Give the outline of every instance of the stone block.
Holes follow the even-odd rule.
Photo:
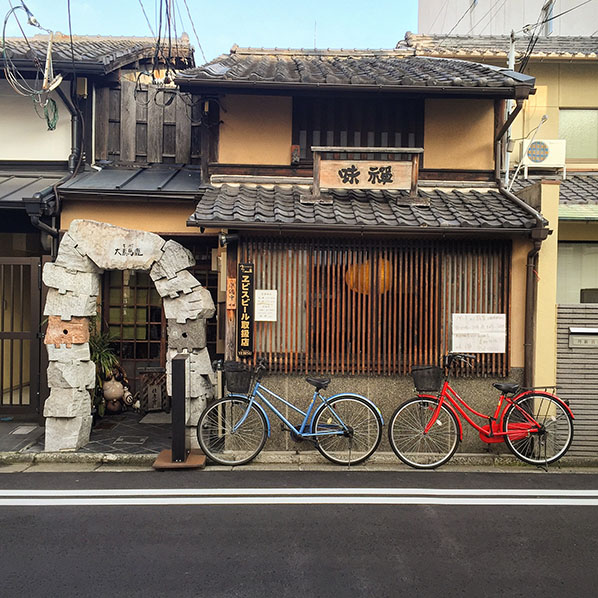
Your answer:
[[[191,252],[177,242],[169,239],[165,244],[162,251],[162,255],[150,271],[150,276],[153,281],[163,278],[173,278],[179,272],[195,265],[195,260]]]
[[[53,388],[47,400],[45,401],[43,413],[45,417],[67,417],[67,418],[88,416],[91,412],[91,396],[89,392],[85,390],[57,388]]]
[[[189,398],[186,399],[186,426],[196,426],[200,416],[207,404],[207,400],[211,397],[211,385],[206,380],[206,396]]]
[[[194,320],[198,318],[211,318],[214,314],[215,310],[213,301],[210,293],[205,287],[196,287],[190,294],[182,295],[174,299],[165,297],[163,301],[164,311],[167,319],[175,319],[177,323],[182,324],[189,320]]]
[[[70,272],[78,272],[99,274],[102,270],[86,256],[82,254],[77,248],[77,242],[72,238],[68,232],[61,239],[56,259],[54,264],[63,268]]]
[[[90,361],[90,350],[89,343],[84,343],[82,344],[72,344],[68,346],[65,344],[61,344],[57,347],[54,345],[47,345],[48,355],[48,360],[51,361],[67,362],[82,361]]]
[[[100,275],[95,273],[79,272],[70,272],[64,267],[49,262],[44,265],[42,277],[43,281],[47,286],[58,290],[59,294],[64,295],[68,290],[76,295],[84,295],[95,296],[99,295],[100,289]]]
[[[86,388],[91,389],[95,388],[96,368],[94,362],[90,361],[86,362],[82,361],[66,362],[53,361],[49,363],[47,371],[48,387],[52,389],[57,388],[65,389],[72,388],[83,390]]]
[[[92,421],[92,415],[64,418],[47,417],[45,425],[45,451],[49,452],[66,451],[74,451],[88,443],[90,436]]]
[[[156,289],[161,297],[177,298],[181,293],[186,294],[191,293],[194,288],[198,287],[201,283],[187,270],[181,270],[172,278],[161,278],[154,281]]]
[[[97,311],[97,296],[77,295],[70,292],[61,295],[57,289],[50,288],[48,292],[45,306],[43,314],[47,316],[60,316],[61,320],[70,321],[73,316],[82,317],[87,317],[96,315]]]
[[[162,249],[165,243],[164,239],[153,233],[123,228],[106,223],[89,220],[74,220],[69,229],[69,233],[77,243],[77,250],[88,257],[100,268],[122,270],[128,269],[137,270],[149,270],[155,262],[163,256]]]
[[[48,323],[44,339],[45,345],[53,345],[57,348],[64,344],[67,348],[72,346],[72,344],[81,344],[88,343],[90,337],[89,330],[89,322],[87,318],[83,317],[74,317],[68,322],[63,321],[59,316],[49,316]]]
[[[167,351],[166,370],[167,395],[172,396],[172,358],[179,353],[188,353],[189,356],[186,362],[186,397],[202,397],[211,398],[213,395],[213,385],[216,384],[216,374],[212,371],[210,356],[207,349],[202,349],[194,352],[180,351],[170,349]],[[208,381],[210,389],[208,395],[205,382],[203,378]]]
[[[202,318],[198,318],[195,320],[190,320],[182,324],[177,323],[176,320],[168,320],[167,334],[168,338],[168,348],[177,351],[186,350],[190,352],[195,349],[202,349],[206,347],[206,329],[207,327],[206,320]]]

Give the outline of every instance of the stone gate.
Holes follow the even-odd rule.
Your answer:
[[[74,220],[61,242],[55,262],[44,264],[43,281],[49,288],[44,313],[49,318],[45,339],[49,360],[47,375],[50,394],[44,406],[46,421],[45,451],[75,450],[89,441],[92,423],[90,390],[95,387],[96,367],[90,358],[88,317],[96,315],[103,270],[147,270],[162,299],[167,323],[168,344],[167,361],[167,392],[172,393],[172,358],[178,353],[188,353],[190,358],[186,360],[187,430],[195,426],[206,401],[212,397],[215,379],[206,345],[206,320],[214,315],[214,305],[211,295],[187,269],[196,264],[191,253],[177,242],[164,239],[154,233],[132,230],[90,220]]]

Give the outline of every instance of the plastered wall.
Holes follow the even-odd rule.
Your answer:
[[[235,95],[227,95],[221,101],[219,137],[219,152],[218,159],[219,163],[232,164],[289,165],[291,158],[292,124],[292,98],[275,96]]]
[[[171,202],[167,203],[152,200],[151,205],[145,202],[115,202],[108,204],[104,202],[93,202],[77,200],[66,200],[63,204],[60,226],[61,230],[67,230],[74,219],[96,220],[122,227],[168,235],[181,234],[188,235],[201,234],[199,227],[188,227],[186,223],[195,208],[195,201],[177,203]],[[205,233],[216,232],[206,228]]]
[[[428,169],[445,169],[490,170],[494,168],[493,152],[494,102],[487,100],[455,99],[427,99],[425,103],[424,147],[424,167]]]
[[[58,122],[55,131],[48,131],[45,119],[39,118],[34,109],[33,103],[31,99],[18,95],[5,80],[0,80],[0,160],[42,160],[46,161],[55,160],[65,161],[70,153],[70,129],[71,115],[56,93],[51,96],[56,102],[58,107]]]

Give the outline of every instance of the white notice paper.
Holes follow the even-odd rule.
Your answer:
[[[455,313],[452,316],[452,351],[462,353],[506,353],[506,314],[477,314]]]
[[[277,290],[256,289],[254,293],[255,304],[254,321],[277,321]]]

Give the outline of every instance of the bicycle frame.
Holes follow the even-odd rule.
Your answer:
[[[303,411],[285,399],[269,389],[257,381],[251,394],[245,395],[234,394],[230,396],[249,398],[249,403],[244,415],[234,427],[234,430],[241,426],[247,417],[253,404],[260,409],[265,417],[268,427],[268,437],[270,437],[270,422],[267,414],[262,405],[256,401],[256,396],[260,398],[279,419],[294,433],[303,438],[313,438],[321,436],[339,435],[349,430],[344,423],[336,413],[334,409],[329,409],[343,430],[336,430],[328,432],[312,432],[310,419],[314,413],[317,400],[319,397],[321,403],[328,404],[329,400],[335,398],[337,395],[327,398],[322,396],[317,389],[315,390],[310,404],[307,411]],[[276,407],[266,395],[278,400],[290,408],[297,413],[303,416],[303,420],[298,428],[289,421]],[[346,397],[348,393],[342,393]],[[358,395],[348,395],[351,396],[360,396]]]
[[[503,419],[507,408],[519,399],[529,393],[539,396],[547,396],[564,405],[573,418],[570,408],[554,395],[541,391],[524,391],[511,398],[501,393],[493,416],[481,413],[472,408],[450,385],[446,379],[439,396],[427,394],[417,394],[421,398],[430,398],[438,401],[435,411],[425,429],[426,434],[438,418],[442,405],[446,403],[455,415],[459,425],[460,440],[462,440],[463,432],[461,419],[457,415],[461,415],[468,423],[478,431],[481,439],[487,443],[503,442],[505,437],[514,431],[505,431]],[[519,410],[528,422],[520,424],[520,435],[540,430],[541,426],[531,415],[524,410]],[[488,421],[488,425],[480,426],[469,416],[465,410]]]

